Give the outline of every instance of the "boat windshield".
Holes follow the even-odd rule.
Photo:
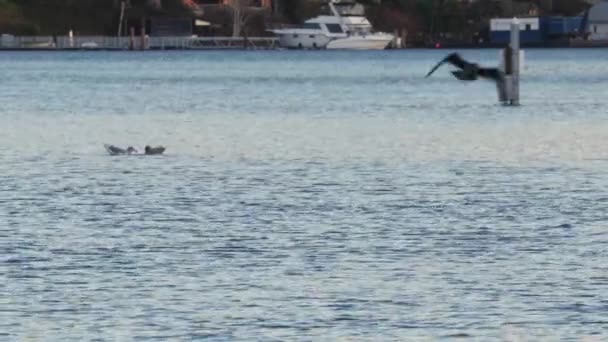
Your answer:
[[[358,34],[362,35],[367,34],[372,32],[372,31],[371,27],[359,26],[349,26],[349,31],[354,34]]]
[[[320,29],[320,25],[317,23],[304,23],[301,28],[306,29]]]
[[[343,31],[341,25],[337,24],[326,24],[327,28],[330,33],[343,33]]]

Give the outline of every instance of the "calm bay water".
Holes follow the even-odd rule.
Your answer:
[[[608,340],[608,147],[607,96],[608,50],[591,50],[527,50],[522,86],[522,107],[510,108],[497,105],[494,85],[484,82],[460,83],[450,77],[447,66],[427,80],[423,75],[447,51],[323,52],[124,52],[0,53],[0,340],[252,340],[453,340]],[[111,157],[103,149],[104,142],[123,146],[166,145],[166,156]],[[466,50],[464,57],[495,65],[498,50]]]

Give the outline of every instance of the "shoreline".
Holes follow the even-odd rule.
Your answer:
[[[0,41],[0,51],[147,51],[178,50],[182,51],[207,50],[287,50],[279,45],[279,38],[272,36],[246,37],[248,36],[234,37],[219,36],[209,37],[174,36],[137,36],[121,37],[99,36],[18,36],[2,35]],[[404,48],[393,47],[394,41],[387,49],[393,50],[410,49],[501,49],[508,45],[508,42],[487,42],[477,43],[458,41],[439,41],[430,42],[420,41],[409,41]],[[556,48],[608,48],[608,40],[561,39],[552,41],[532,42],[522,42],[521,47],[526,49],[535,48],[549,49]]]
[[[178,48],[154,48],[142,50],[138,49],[134,50],[124,49],[100,48],[93,49],[89,48],[0,48],[0,53],[5,52],[134,52],[157,52],[161,51],[172,52],[194,52],[217,51],[232,51],[236,52],[251,51],[314,51],[318,52],[327,51],[358,51],[363,52],[368,51],[390,51],[435,50],[452,50],[456,49],[463,50],[503,49],[506,45],[484,46],[458,45],[449,45],[451,46],[431,47],[432,46],[424,47],[390,48],[379,50],[335,49],[298,49],[276,48],[218,48],[220,47],[212,48],[186,49]],[[600,46],[523,46],[522,49],[548,50],[555,49],[607,49],[608,45]]]
[[[236,51],[255,50],[290,50],[297,51],[302,49],[290,49],[280,47],[277,38],[273,37],[200,37],[196,38],[176,37],[156,37],[137,39],[96,36],[67,38],[68,37],[58,37],[33,36],[31,37],[21,37],[9,42],[0,40],[0,51],[145,51],[227,51],[232,50]],[[384,50],[421,50],[444,49],[501,49],[508,45],[508,42],[500,43],[483,43],[479,44],[458,42],[439,42],[430,44],[421,42],[411,42],[409,46],[402,48],[389,47]],[[560,41],[525,43],[520,46],[525,49],[589,49],[608,48],[608,40],[595,41],[583,40],[563,40]],[[313,49],[303,49],[304,51]]]

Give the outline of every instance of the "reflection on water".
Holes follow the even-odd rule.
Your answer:
[[[601,73],[607,66],[603,50],[529,50],[522,88],[522,108],[495,106],[495,88],[486,82],[458,83],[443,69],[425,81],[424,74],[442,55],[442,51],[340,52],[298,52],[4,53],[0,55],[0,237],[0,308],[0,336],[12,340],[152,339],[281,340],[422,340],[426,338],[501,340],[605,338],[607,300],[606,204],[607,131]],[[166,156],[106,156],[103,145],[167,145]],[[462,54],[490,65],[499,52],[468,50]]]

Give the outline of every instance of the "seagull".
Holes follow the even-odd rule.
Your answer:
[[[473,81],[482,78],[493,80],[496,82],[503,82],[504,78],[504,73],[497,68],[490,68],[480,67],[478,64],[469,62],[465,60],[457,53],[451,53],[430,70],[428,74],[424,77],[428,78],[433,73],[442,65],[445,63],[449,63],[462,70],[452,71],[452,74],[458,79],[464,81]]]

